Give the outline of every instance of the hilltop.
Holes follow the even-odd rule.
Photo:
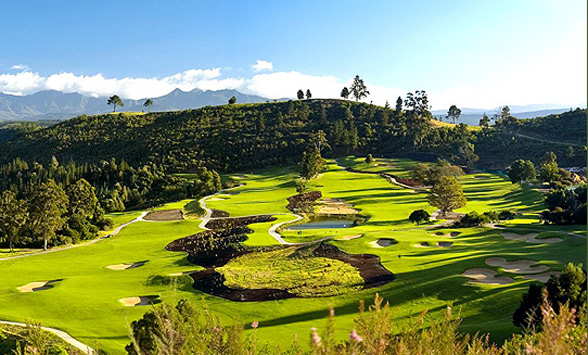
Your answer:
[[[474,161],[472,153],[481,157],[475,164],[480,167],[504,169],[514,160],[520,158],[537,161],[547,151],[555,151],[562,166],[585,166],[586,110],[579,109],[561,114],[529,120],[520,120],[494,127],[473,130],[466,125],[439,124],[435,121],[374,105],[359,102],[320,99],[313,100],[210,106],[192,110],[138,114],[117,113],[91,116],[82,115],[50,127],[20,134],[1,144],[0,161],[6,162],[18,157],[28,161],[48,162],[54,155],[59,161],[94,162],[115,158],[137,165],[153,162],[163,164],[177,171],[189,171],[195,167],[203,165],[222,171],[232,171],[262,167],[277,164],[297,163],[304,148],[309,133],[321,130],[325,132],[331,148],[326,154],[330,156],[345,154],[403,155],[428,154],[429,158],[440,156],[466,166]],[[567,157],[568,146],[573,146],[576,154]]]

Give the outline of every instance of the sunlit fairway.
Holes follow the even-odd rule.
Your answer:
[[[517,274],[506,273],[503,268],[487,266],[485,259],[492,257],[533,260],[553,271],[561,270],[566,262],[586,263],[586,239],[568,235],[568,232],[586,232],[582,226],[542,226],[535,214],[542,209],[540,192],[512,184],[505,177],[489,174],[466,175],[461,179],[469,203],[457,212],[511,209],[525,213],[521,217],[504,224],[509,232],[539,232],[538,238],[559,237],[563,242],[548,244],[537,244],[505,239],[498,228],[430,228],[431,224],[418,227],[408,221],[408,216],[414,209],[436,210],[427,203],[426,193],[399,188],[376,175],[351,173],[329,160],[328,170],[309,184],[309,190],[320,190],[325,198],[337,198],[351,204],[369,220],[351,228],[293,231],[283,228],[282,235],[288,242],[302,242],[328,237],[364,235],[358,239],[328,241],[343,251],[354,254],[364,253],[380,255],[384,266],[395,274],[396,280],[383,286],[366,290],[355,290],[328,297],[300,298],[261,302],[235,302],[201,293],[182,281],[169,287],[146,282],[153,275],[165,276],[202,269],[187,262],[185,254],[163,250],[167,243],[199,231],[200,220],[192,218],[173,222],[137,222],[126,227],[117,235],[88,246],[18,259],[0,261],[0,319],[18,321],[33,318],[48,326],[65,330],[78,339],[90,345],[96,340],[99,347],[113,354],[124,354],[124,346],[129,343],[127,325],[149,310],[149,306],[125,307],[118,300],[129,297],[154,296],[163,302],[175,302],[183,297],[196,302],[205,301],[208,307],[224,321],[260,322],[256,331],[261,341],[284,346],[291,343],[294,333],[304,340],[311,327],[323,328],[330,304],[336,309],[336,333],[340,339],[347,337],[360,300],[371,301],[377,291],[391,304],[396,327],[400,328],[411,316],[429,308],[431,321],[440,316],[447,305],[460,310],[463,317],[462,331],[492,333],[492,340],[502,340],[518,329],[511,324],[511,317],[530,281]],[[232,216],[280,213],[277,221],[250,225],[254,232],[244,244],[257,246],[278,244],[266,231],[274,224],[295,219],[286,208],[286,198],[295,194],[296,170],[289,168],[273,168],[234,175],[234,180],[245,185],[217,195],[206,203],[208,207],[228,212]],[[230,281],[237,285],[249,283],[249,273],[269,272],[267,264],[276,258],[267,253],[235,259],[225,269],[235,277]],[[339,158],[340,164],[362,170],[388,172],[405,178],[415,162],[404,159],[377,159],[376,165],[368,166],[358,158]],[[497,271],[499,276],[509,276],[517,282],[505,285],[472,284],[460,274],[471,268],[487,268]],[[303,269],[297,274],[301,279],[278,278],[290,271],[286,259],[282,258],[261,287],[270,287],[272,280],[299,285],[304,275]],[[23,293],[16,289],[31,282],[57,280],[49,290]],[[156,209],[180,209],[198,212],[195,201],[186,200],[161,206]],[[116,226],[140,216],[140,211],[112,214]],[[124,270],[109,270],[108,265],[143,262],[141,266]],[[396,244],[374,248],[374,240],[395,239]],[[308,284],[301,292],[312,293],[312,284]],[[450,247],[438,247],[437,242],[451,242]],[[415,247],[426,241],[429,247]]]

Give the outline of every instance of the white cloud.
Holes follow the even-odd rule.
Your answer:
[[[17,64],[10,67],[10,70],[28,70],[30,69],[27,65],[21,64]]]
[[[257,72],[265,70],[269,70],[269,71],[273,70],[273,63],[268,61],[261,60],[257,60],[257,62],[251,66],[252,69]]]

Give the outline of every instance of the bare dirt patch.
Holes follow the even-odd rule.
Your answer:
[[[498,257],[493,257],[485,260],[485,263],[490,266],[498,267],[502,267],[505,272],[519,274],[535,274],[544,272],[550,269],[548,266],[542,265],[532,266],[537,264],[537,261],[528,260],[524,260],[508,261],[504,258]]]
[[[143,219],[150,221],[175,221],[183,219],[183,214],[182,210],[178,209],[172,209],[174,210],[169,210],[155,211],[149,212]]]
[[[318,215],[350,215],[357,214],[360,212],[354,208],[352,204],[348,203],[341,199],[335,199],[331,198],[329,199],[323,199],[318,201],[317,212]]]
[[[559,242],[564,241],[560,238],[549,238],[541,239],[535,238],[539,235],[537,233],[518,234],[510,232],[504,232],[500,234],[506,239],[511,240],[524,241],[529,243],[538,244],[550,244]]]
[[[394,240],[396,239],[388,238],[383,238],[371,242],[368,244],[374,248],[383,248],[388,247],[393,245],[398,244],[398,241]]]
[[[105,268],[112,270],[124,270],[131,269],[143,266],[148,261],[139,261],[141,262],[130,263],[126,263],[111,265],[110,265]]]
[[[132,297],[122,298],[118,300],[126,307],[145,306],[147,306],[152,305],[158,303],[157,296],[134,296],[136,297]]]
[[[205,227],[213,230],[217,230],[235,228],[244,227],[250,224],[256,223],[260,223],[269,222],[277,220],[277,218],[271,215],[257,215],[257,216],[226,218],[211,219],[206,225]]]
[[[528,280],[536,280],[540,282],[545,283],[549,280],[552,275],[558,277],[561,273],[559,272],[545,272],[540,274],[526,275],[522,275],[523,279]]]
[[[50,289],[54,283],[61,281],[62,280],[51,280],[47,281],[43,281],[31,282],[23,286],[17,287],[17,290],[24,293],[41,291]]]
[[[465,271],[462,275],[470,279],[470,282],[475,283],[482,283],[496,285],[503,285],[513,283],[516,281],[510,277],[506,276],[496,276],[497,272],[493,270],[484,268],[473,268]]]
[[[363,234],[357,234],[355,235],[348,235],[335,238],[335,240],[342,241],[352,240],[357,239],[363,237]]]

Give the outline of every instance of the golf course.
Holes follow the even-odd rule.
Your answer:
[[[516,218],[481,227],[455,228],[428,203],[426,189],[414,189],[386,178],[387,174],[406,179],[416,162],[408,159],[377,159],[369,165],[364,158],[349,156],[327,160],[326,170],[307,183],[306,191],[321,191],[313,214],[295,213],[287,208],[288,198],[297,195],[295,181],[299,173],[295,167],[282,166],[222,176],[234,186],[197,200],[188,199],[162,205],[151,209],[110,213],[115,228],[102,233],[102,239],[47,253],[0,254],[0,320],[18,322],[37,320],[44,326],[62,330],[88,346],[121,355],[129,341],[129,325],[158,303],[174,304],[183,298],[205,306],[225,324],[239,322],[246,325],[246,333],[253,331],[248,325],[257,321],[259,342],[284,347],[292,343],[294,334],[306,338],[311,327],[322,327],[330,306],[335,309],[336,335],[340,340],[347,337],[357,313],[360,299],[370,304],[377,292],[391,306],[394,326],[400,328],[424,310],[428,310],[427,323],[439,319],[449,304],[464,317],[459,329],[468,333],[491,333],[491,339],[500,342],[520,330],[512,325],[512,315],[531,282],[543,282],[562,271],[567,263],[586,263],[585,225],[544,225],[537,214],[544,209],[542,193],[527,184],[513,184],[506,176],[487,172],[467,174],[459,177],[468,204],[453,212],[460,213],[510,210],[516,213]],[[170,250],[174,242],[189,236],[193,238],[215,232],[215,226],[229,223],[246,230],[244,240],[238,240],[249,252],[232,255],[221,263],[214,261],[208,264],[193,262],[186,252]],[[264,289],[269,297],[237,300],[197,289],[191,276],[207,270],[222,276],[223,287],[239,291],[240,296]],[[436,218],[418,226],[407,218],[413,210],[424,209]]]

